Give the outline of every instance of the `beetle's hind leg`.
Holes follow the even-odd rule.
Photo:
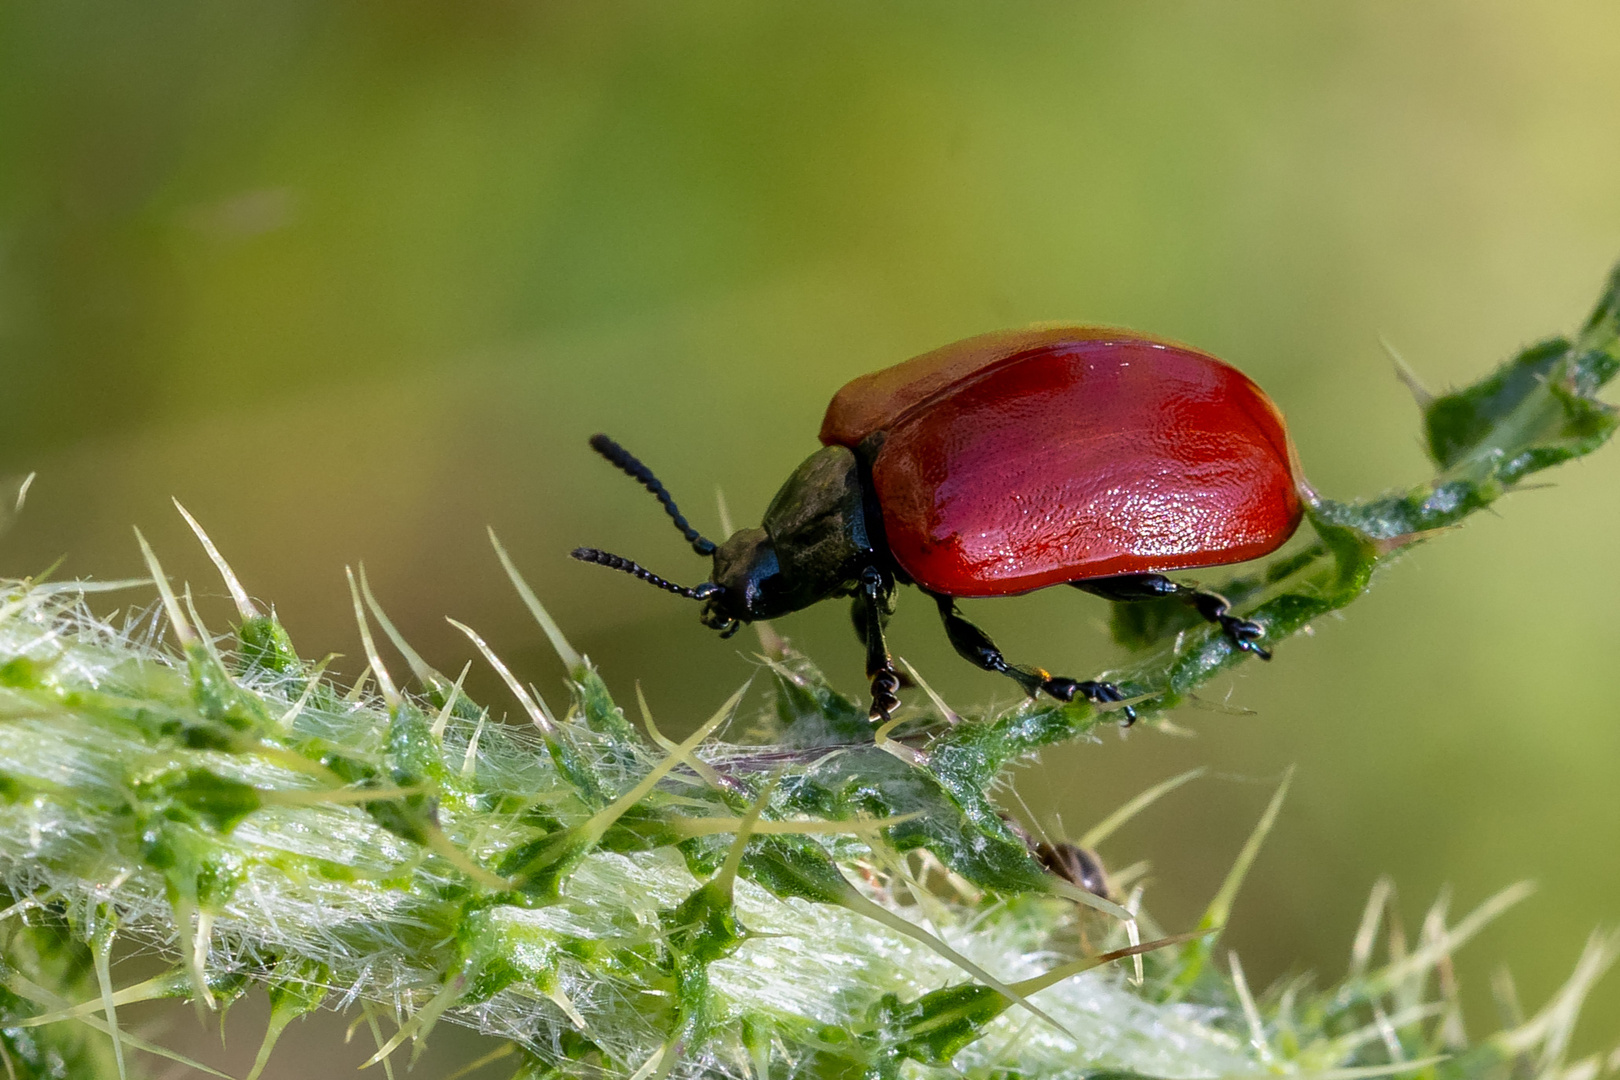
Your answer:
[[[1059,700],[1071,702],[1077,694],[1095,703],[1115,703],[1125,700],[1122,691],[1113,683],[1053,676],[1044,670],[1009,664],[988,634],[962,616],[951,596],[933,594],[949,640],[960,656],[984,670],[1003,674],[1013,679],[1032,697],[1044,692]],[[1123,710],[1127,725],[1136,721],[1136,712],[1127,705]]]
[[[1230,602],[1218,593],[1177,583],[1160,574],[1133,574],[1069,582],[1074,587],[1112,601],[1129,602],[1168,598],[1176,598],[1188,603],[1207,621],[1219,625],[1234,647],[1251,653],[1263,660],[1270,660],[1272,653],[1258,643],[1265,629],[1254,621],[1235,617],[1230,614]]]
[[[894,581],[876,567],[867,567],[860,576],[852,610],[852,616],[857,634],[866,648],[866,667],[872,690],[872,703],[868,717],[873,721],[888,720],[901,703],[898,696],[902,678],[888,653],[884,637],[884,627],[894,608]]]

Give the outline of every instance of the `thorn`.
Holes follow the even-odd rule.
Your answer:
[[[445,703],[430,729],[434,737],[441,740],[451,715],[453,707],[461,693],[463,682],[472,665],[472,661],[468,660],[465,664],[446,697]]]
[[[733,886],[746,852],[747,845],[780,780],[780,773],[771,777],[762,785],[758,796],[740,821],[733,842],[721,867],[712,880],[719,883],[728,899],[733,895]]]
[[[346,566],[345,571],[348,582],[355,614],[364,651],[371,669],[376,677],[385,701],[390,708],[398,707],[401,698],[380,656],[371,633],[353,570]]]
[[[1562,1059],[1586,998],[1593,985],[1620,956],[1620,937],[1594,932],[1589,938],[1574,972],[1546,1006],[1528,1022],[1494,1038],[1511,1054],[1525,1053],[1540,1045],[1542,1062],[1550,1065]]]
[[[119,1080],[126,1080],[127,1075],[122,1037],[117,1018],[115,994],[110,973],[110,954],[116,932],[111,921],[110,913],[103,909],[93,939],[93,964],[101,996],[102,1009],[106,1018],[106,1023],[111,1032],[116,1066]]]
[[[884,721],[873,733],[874,746],[913,767],[924,767],[928,760],[926,754],[907,745],[889,738],[889,733],[905,721],[901,717]]]
[[[365,1069],[387,1060],[406,1039],[414,1037],[417,1041],[413,1051],[411,1065],[415,1063],[425,1045],[423,1041],[436,1023],[440,1015],[465,992],[468,979],[465,974],[458,974],[447,982],[443,988],[431,1001],[402,1024],[391,1038],[379,1047],[376,1053],[359,1067]]]
[[[1242,848],[1218,891],[1211,901],[1199,923],[1201,930],[1225,925],[1230,914],[1232,904],[1266,837],[1274,825],[1292,782],[1295,767],[1289,766],[1271,800]]]
[[[186,951],[186,963],[199,1013],[204,1009],[211,1011],[217,1008],[217,1004],[207,984],[206,975],[206,963],[211,936],[213,917],[202,911],[191,902],[184,902],[176,912],[181,928],[189,927],[193,913],[196,918],[196,927]]]
[[[1230,971],[1234,990],[1238,997],[1249,1029],[1250,1043],[1264,1064],[1272,1061],[1273,1055],[1265,1037],[1264,1026],[1258,1009],[1237,954],[1234,949],[1228,953]]]
[[[1380,337],[1380,344],[1393,363],[1396,376],[1407,388],[1411,393],[1420,409],[1426,411],[1435,399],[1435,395],[1424,386],[1415,372],[1387,339]]]
[[[788,642],[772,625],[768,620],[755,620],[752,624],[758,638],[762,651],[769,657],[780,660],[786,656],[788,649]]]
[[[234,572],[200,524],[176,498],[172,498],[173,503],[197,537],[208,556],[219,572],[243,620],[254,618],[260,615]]]
[[[20,514],[24,507],[29,490],[37,475],[37,472],[30,472],[20,485],[17,492],[14,508],[14,513]]]
[[[460,1080],[486,1066],[518,1052],[518,1043],[508,1042],[490,1052],[447,1075],[443,1080]],[[583,1030],[583,1020],[578,1024]],[[570,1002],[569,1010],[573,1009]]]
[[[412,648],[385,613],[370,589],[365,567],[363,561],[359,565],[360,590],[368,607],[391,642],[405,658],[413,674],[421,684],[433,689],[440,689],[444,682],[442,674],[435,670]]]
[[[585,1020],[566,993],[557,985],[548,990],[541,990],[544,996],[558,1006],[575,1026],[577,1030],[586,1031],[587,1025]],[[506,1047],[514,1049],[516,1044],[508,1043]]]
[[[1385,909],[1394,890],[1393,881],[1387,876],[1379,879],[1371,890],[1353,944],[1347,981],[1359,980],[1367,970]]]
[[[497,537],[492,527],[487,527],[489,538],[514,587],[534,618],[539,624],[570,674],[582,667],[582,657],[568,642],[557,624],[539,601],[516,567]]]
[[[230,677],[223,658],[220,654],[211,635],[202,620],[196,608],[189,583],[184,586],[183,594],[184,604],[193,625],[199,634],[202,647],[217,667],[234,686],[234,680]]]
[[[754,835],[790,836],[849,835],[863,837],[876,837],[883,831],[922,817],[921,811],[880,818],[859,817],[833,820],[758,821],[751,827]],[[684,838],[735,833],[743,824],[743,818],[714,816],[688,817],[676,815],[665,820]]]
[[[480,715],[466,749],[460,773],[462,779],[469,782],[473,780],[476,774],[477,756],[479,742],[484,729],[488,714],[486,708]]]
[[[1322,498],[1318,491],[1309,482],[1302,474],[1296,482],[1296,490],[1303,502],[1314,509],[1320,508],[1322,504]]]
[[[380,1024],[377,1019],[376,1011],[370,1003],[364,1003],[362,1007],[364,1020],[368,1025],[376,1045],[380,1049],[385,1043]],[[387,1080],[395,1080],[391,1056],[384,1056],[382,1062]]]
[[[1027,996],[1032,995],[1075,975],[1127,957],[1139,957],[1146,953],[1197,939],[1215,932],[1206,930],[1180,933],[1146,942],[1135,943],[1128,947],[1084,958],[1052,969],[1043,974],[1013,984],[1013,989]]]
[[[657,1050],[630,1076],[629,1080],[648,1080],[659,1065],[663,1058],[673,1050],[673,1044],[666,1044]]]
[[[1151,787],[1126,803],[1084,834],[1076,843],[1081,848],[1094,849],[1121,826],[1165,795],[1186,783],[1203,775],[1208,769],[1199,767],[1174,776]]]
[[[1358,993],[1373,995],[1386,992],[1415,976],[1425,976],[1445,956],[1453,952],[1506,910],[1525,899],[1535,890],[1530,882],[1520,882],[1491,896],[1450,929],[1443,931],[1440,940],[1425,940],[1413,951],[1405,952],[1403,937],[1393,932],[1395,928],[1392,923],[1391,946],[1392,960],[1387,966],[1370,974],[1357,988]]]
[[[174,969],[115,992],[112,996],[112,1004],[117,1007],[159,999],[172,998],[182,994],[189,984],[184,969]],[[17,1029],[26,1028],[86,1017],[105,1011],[106,1003],[98,994],[98,997],[48,1012],[10,1021]]]
[[[1006,984],[932,934],[864,896],[845,880],[847,891],[841,901],[842,906],[917,942],[1010,1001],[1021,1006],[1066,1038],[1075,1039],[1074,1034],[1037,1006],[1017,987]]]
[[[361,701],[365,693],[367,685],[373,674],[368,666],[360,675],[356,682],[343,699],[346,703],[356,704]]]
[[[915,667],[903,657],[899,657],[899,661],[916,685],[922,689],[945,721],[952,726],[956,726],[961,722],[961,718],[923,678]]]
[[[454,619],[446,619],[468,637],[502,678],[528,714],[534,724],[549,741],[557,736],[556,726],[540,699],[530,694],[518,681],[506,665],[473,629]]]
[[[711,766],[693,754],[684,754],[684,763],[714,789],[723,793],[737,791],[737,784],[725,779]],[[655,724],[639,681],[636,684],[637,699],[645,726],[652,741],[667,753],[680,753],[678,744],[664,736]]]
[[[675,768],[690,757],[695,749],[723,723],[730,719],[748,688],[746,683],[721,705],[719,709],[689,737],[677,746],[628,791],[602,810],[569,831],[593,844],[600,840],[610,826],[646,797]]]
[[[1522,1025],[1525,1019],[1514,979],[1509,968],[1504,964],[1497,968],[1491,977],[1491,990],[1504,1028],[1515,1028]]]
[[[1461,529],[1461,523],[1408,533],[1386,538],[1374,538],[1372,542],[1377,555],[1382,558],[1411,545],[1434,538],[1443,534]]]
[[[134,531],[142,552],[178,641],[182,647],[187,648],[197,644],[197,637],[183,615],[177,599],[154,552],[144,536],[137,527]]]
[[[279,719],[278,724],[283,731],[290,731],[292,725],[308,703],[317,687],[326,668],[337,654],[328,654],[311,671],[305,686],[299,697]]]

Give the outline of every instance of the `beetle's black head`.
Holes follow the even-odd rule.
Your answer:
[[[779,492],[765,515],[764,527],[742,529],[720,546],[705,538],[684,519],[668,492],[645,465],[603,434],[592,438],[591,446],[654,493],[697,554],[713,557],[712,579],[690,589],[671,583],[628,559],[592,548],[576,548],[572,557],[624,571],[667,591],[702,602],[701,622],[728,638],[744,623],[788,614],[844,589],[854,573],[872,560],[872,550],[866,529],[863,497],[853,453],[842,447],[824,447],[799,467]]]
[[[738,531],[715,551],[713,581],[718,591],[706,601],[703,616],[704,624],[714,628],[721,619],[746,622],[776,617],[796,609],[785,583],[776,546],[763,528],[750,528]]]

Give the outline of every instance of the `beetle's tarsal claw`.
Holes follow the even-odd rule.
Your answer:
[[[1124,700],[1124,694],[1116,684],[1098,681],[1085,681],[1078,685],[1079,691],[1084,694],[1087,699],[1095,703],[1116,703]]]
[[[869,719],[875,722],[889,720],[893,712],[899,708],[901,703],[897,695],[900,685],[899,673],[891,667],[874,673],[871,680],[872,694],[872,703],[869,713]]]
[[[1218,617],[1217,621],[1233,645],[1240,650],[1252,653],[1263,660],[1271,660],[1271,652],[1259,645],[1258,640],[1264,636],[1264,628],[1256,622],[1222,614]]]

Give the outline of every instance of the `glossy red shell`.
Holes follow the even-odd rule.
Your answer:
[[[855,446],[875,430],[887,433],[872,473],[890,550],[901,568],[927,590],[959,597],[1008,595],[1075,580],[1223,565],[1266,555],[1290,538],[1301,518],[1297,462],[1280,413],[1264,392],[1234,367],[1188,347],[1125,331],[1079,326],[984,334],[847,383],[830,404],[821,433],[822,443]]]

